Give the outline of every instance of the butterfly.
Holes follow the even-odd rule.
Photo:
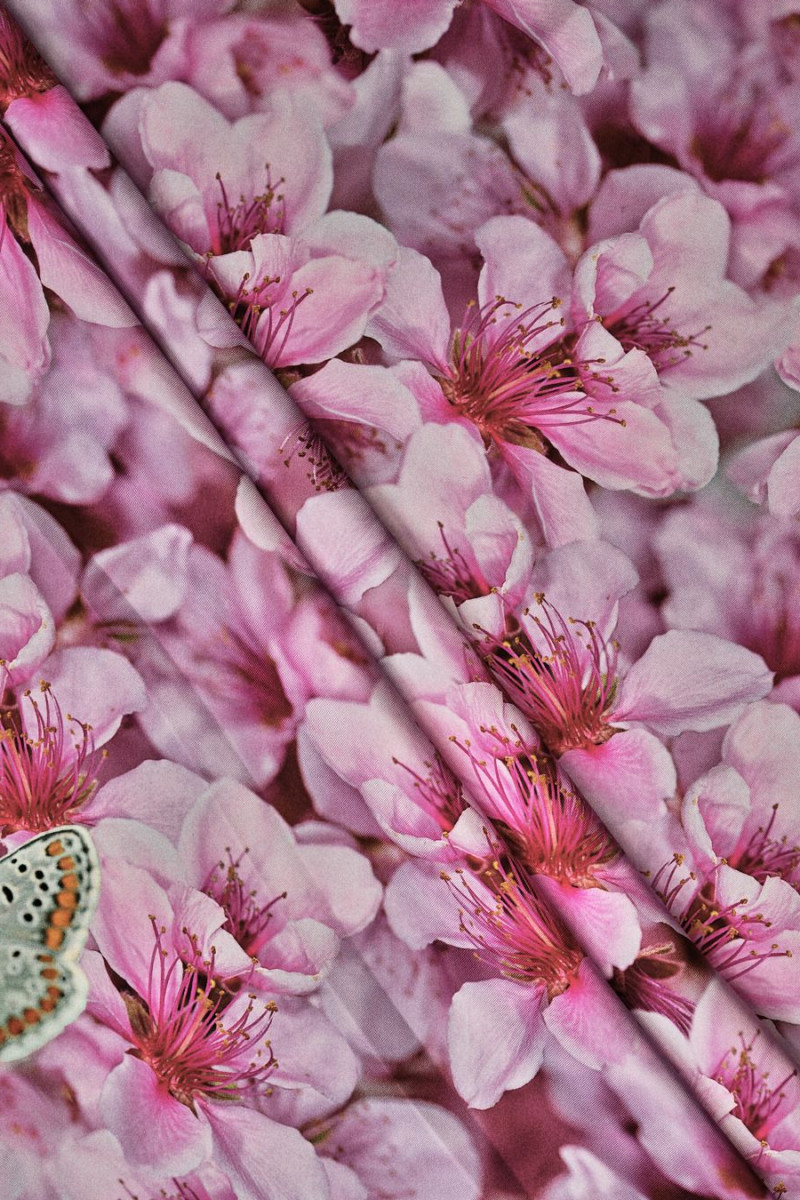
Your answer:
[[[99,895],[100,867],[97,853],[88,833],[79,826],[62,826],[35,837],[0,859],[0,1062],[12,1062],[27,1056],[47,1043],[80,1015],[86,1004],[89,984],[77,961],[83,949]]]

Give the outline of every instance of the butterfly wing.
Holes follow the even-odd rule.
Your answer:
[[[6,1063],[22,1059],[48,1042],[79,1016],[85,1007],[88,991],[88,982],[84,973],[73,961],[60,961],[58,957],[32,946],[0,944],[0,1063]]]
[[[76,963],[84,946],[98,899],[100,870],[96,851],[87,832],[78,826],[65,826],[35,837],[0,859],[0,1062],[18,1060],[47,1042],[80,1014],[87,1000],[87,980]]]

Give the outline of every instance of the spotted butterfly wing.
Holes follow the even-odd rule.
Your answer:
[[[64,826],[35,837],[0,859],[0,1063],[22,1059],[57,1035],[83,1011],[88,993],[87,979],[77,964],[99,896],[100,869],[97,853],[86,830],[76,826]]]

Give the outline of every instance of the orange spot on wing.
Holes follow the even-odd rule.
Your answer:
[[[60,855],[64,853],[64,845],[60,840],[56,839],[47,846],[46,851],[47,855],[54,858],[56,855]]]

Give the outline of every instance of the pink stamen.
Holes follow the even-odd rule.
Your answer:
[[[462,814],[466,807],[461,784],[437,753],[432,761],[424,763],[428,775],[423,775],[399,760],[393,757],[392,762],[407,772],[412,781],[413,796],[415,803],[435,821],[444,832],[449,832]]]
[[[20,714],[12,708],[0,709],[0,828],[4,834],[20,830],[39,832],[80,819],[79,811],[96,790],[100,757],[95,750],[90,726],[67,714],[66,719],[48,684],[42,682],[39,688],[41,700],[27,690],[24,696],[30,700],[36,723],[36,733],[32,737],[24,732]]]
[[[30,97],[44,92],[56,86],[58,81],[48,66],[16,25],[4,12],[0,11],[0,110],[4,111],[11,102],[23,96]]]
[[[614,409],[598,412],[587,398],[582,376],[602,362],[574,362],[564,341],[542,350],[530,348],[538,337],[552,327],[563,325],[563,319],[547,319],[547,314],[555,312],[559,302],[551,299],[523,310],[521,306],[498,296],[494,301],[478,307],[471,303],[462,326],[453,335],[450,351],[451,367],[445,378],[440,380],[445,396],[454,407],[478,426],[485,438],[543,448],[539,433],[546,435],[548,429],[606,419],[624,426]],[[611,377],[596,375],[597,379],[615,391]],[[494,338],[494,327],[502,321],[502,332]]]
[[[509,980],[541,987],[549,1000],[565,991],[574,980],[583,960],[583,955],[567,932],[514,874],[496,858],[479,879],[490,889],[491,899],[475,887],[466,871],[458,868],[452,875],[443,871],[441,876],[459,903],[459,927],[475,947],[476,955]]]
[[[485,637],[482,655],[491,672],[509,697],[532,722],[550,752],[558,756],[568,750],[602,744],[616,732],[608,720],[616,696],[618,648],[616,643],[607,641],[598,630],[595,622],[564,618],[541,594],[537,598],[539,609],[535,616],[527,609],[524,615],[531,615],[546,649],[538,649],[522,628],[501,640],[476,627]]]
[[[770,1132],[785,1114],[781,1112],[787,1097],[784,1088],[798,1074],[796,1070],[792,1071],[776,1085],[770,1081],[767,1073],[762,1071],[753,1057],[753,1049],[758,1032],[749,1043],[745,1042],[744,1035],[740,1033],[740,1048],[731,1047],[730,1057],[722,1060],[713,1077],[732,1094],[735,1100],[734,1113],[754,1136],[766,1146]]]
[[[201,890],[217,901],[226,913],[226,920],[223,927],[231,934],[246,953],[256,955],[266,941],[268,927],[273,918],[272,908],[281,900],[286,899],[288,892],[281,893],[265,904],[260,903],[256,889],[246,889],[239,870],[242,860],[249,851],[247,847],[237,858],[233,859],[230,848],[226,846],[227,864],[221,860],[210,872]]]
[[[658,311],[674,292],[674,287],[670,287],[658,300],[642,300],[604,319],[603,324],[617,339],[625,350],[640,349],[648,355],[659,373],[664,372],[692,355],[694,349],[708,349],[707,345],[698,339],[711,330],[711,324],[692,334],[682,334],[673,325],[670,317],[657,315]]]
[[[662,943],[648,946],[626,970],[615,969],[611,982],[613,987],[625,1000],[629,1008],[659,1013],[667,1018],[688,1037],[690,1031],[695,1004],[670,986],[668,981],[681,973],[685,963],[676,955],[676,946],[670,939]]]
[[[212,249],[213,254],[224,254],[248,248],[251,241],[258,234],[282,233],[285,225],[285,196],[277,190],[285,181],[283,177],[272,183],[270,163],[265,163],[265,188],[259,195],[248,198],[242,193],[236,203],[230,198],[220,173],[215,174],[221,197],[216,206],[217,227]]]
[[[696,947],[728,981],[733,981],[772,958],[792,958],[791,950],[781,948],[779,943],[756,940],[754,934],[772,926],[761,912],[749,912],[747,898],[743,897],[729,904],[719,903],[716,890],[716,868],[682,911],[680,894],[686,885],[697,880],[693,872],[680,876],[679,871],[683,864],[683,855],[675,854],[671,862],[664,865],[653,878],[652,886],[677,918]]]
[[[249,994],[247,1006],[230,1025],[223,1024],[223,1015],[235,993],[215,978],[215,953],[213,947],[209,959],[202,959],[196,939],[184,929],[187,940],[186,960],[164,946],[165,928],[150,917],[155,939],[150,962],[146,1005],[133,996],[128,1004],[138,1056],[151,1067],[171,1095],[192,1109],[196,1099],[233,1100],[250,1088],[263,1088],[276,1063],[267,1035],[276,1007],[272,1001],[256,1007],[256,994]],[[248,1063],[242,1059],[242,1052],[251,1045],[255,1051]]]
[[[289,467],[294,457],[305,461],[308,467],[307,476],[316,492],[332,492],[348,485],[348,478],[342,467],[333,460],[323,440],[308,423],[287,434],[279,448],[285,466]]]
[[[597,886],[596,871],[618,857],[619,849],[581,797],[564,787],[544,758],[539,761],[532,750],[525,747],[521,739],[513,743],[495,728],[482,726],[481,733],[498,738],[497,752],[480,758],[471,742],[451,739],[468,757],[480,787],[486,797],[488,810],[512,836],[515,845],[532,871],[577,887]]]
[[[459,548],[450,544],[442,522],[437,522],[444,550],[443,556],[431,551],[428,559],[419,560],[417,565],[438,595],[450,596],[457,603],[473,598],[490,594],[491,587],[477,565],[473,567]]]

